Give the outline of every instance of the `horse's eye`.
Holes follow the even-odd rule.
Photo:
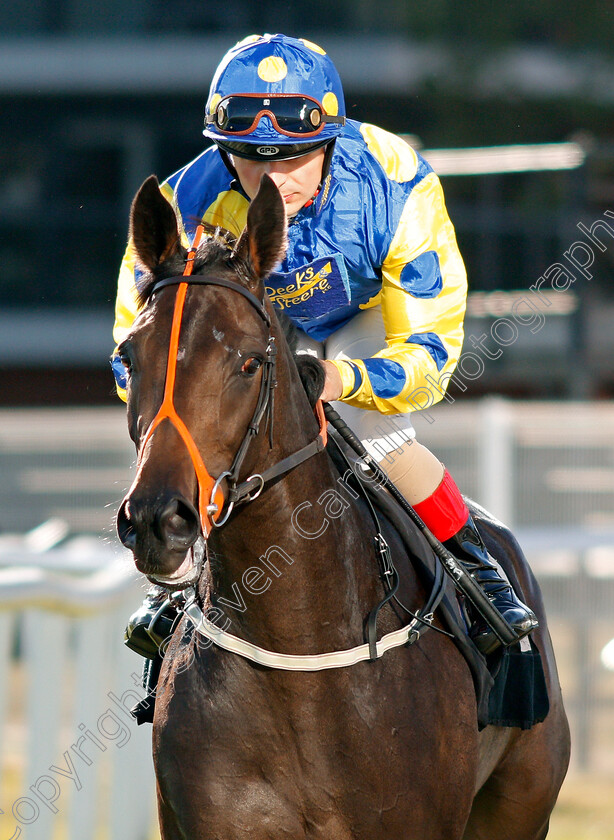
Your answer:
[[[249,357],[243,364],[241,370],[242,374],[246,376],[254,376],[262,366],[262,359],[258,357]]]
[[[119,357],[122,364],[128,373],[131,373],[133,369],[133,365],[131,357],[125,353],[120,353]]]

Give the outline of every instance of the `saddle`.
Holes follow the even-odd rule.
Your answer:
[[[438,613],[446,630],[452,635],[454,642],[463,655],[471,672],[476,696],[478,725],[480,729],[490,725],[527,729],[544,720],[549,710],[549,702],[540,652],[532,639],[506,648],[502,647],[486,658],[481,654],[468,636],[463,602],[450,577],[446,576],[444,593],[438,608]],[[357,491],[367,494],[380,519],[396,531],[427,591],[432,590],[437,576],[439,560],[409,516],[385,489],[373,482],[359,480],[356,476],[357,465],[348,478],[347,462],[355,466],[361,461],[335,430],[329,430],[331,442],[327,448],[328,453],[343,479]],[[466,499],[466,503],[489,550],[502,566],[516,592],[524,598],[516,573],[507,557],[497,557],[497,536],[504,536],[523,555],[511,532],[473,501]]]

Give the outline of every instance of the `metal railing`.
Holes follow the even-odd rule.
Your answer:
[[[572,732],[572,760],[577,768],[614,774],[614,730],[610,723],[614,710],[614,673],[605,667],[600,653],[614,634],[614,405],[607,403],[570,402],[550,403],[514,402],[493,398],[477,402],[435,406],[425,415],[414,415],[419,440],[444,460],[462,490],[512,528],[539,581],[546,607]]]

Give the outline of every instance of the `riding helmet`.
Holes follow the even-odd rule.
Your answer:
[[[295,158],[330,143],[341,133],[345,120],[345,105],[341,80],[333,63],[321,47],[304,39],[297,39],[280,34],[252,35],[240,42],[225,55],[218,67],[212,81],[206,106],[204,135],[214,141],[223,152],[255,160],[274,160]]]

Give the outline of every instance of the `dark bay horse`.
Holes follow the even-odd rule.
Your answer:
[[[264,280],[282,256],[285,238],[284,208],[274,183],[265,177],[250,207],[246,229],[235,244],[218,234],[189,254],[179,239],[176,217],[151,176],[136,195],[131,214],[131,232],[143,275],[142,310],[119,353],[131,377],[128,392],[129,430],[138,450],[138,474],[117,515],[120,538],[133,550],[138,570],[172,590],[194,584],[197,607],[244,644],[298,657],[349,650],[363,644],[366,616],[384,596],[373,519],[341,486],[338,472],[319,442],[318,426],[284,336],[264,291]],[[544,661],[551,708],[545,720],[527,730],[477,726],[475,692],[469,668],[453,641],[431,628],[412,645],[395,646],[378,659],[325,670],[287,670],[260,664],[202,639],[185,613],[175,630],[163,663],[155,709],[153,740],[161,831],[164,840],[502,840],[543,839],[569,759],[568,731],[540,593],[528,567],[516,557],[517,573],[541,626],[534,636]],[[412,610],[420,609],[428,595],[394,534],[387,534],[401,578],[400,599]],[[379,635],[400,631],[409,618],[389,604],[381,612]],[[499,546],[499,554],[513,555],[512,543]],[[233,486],[237,505],[230,507]]]

